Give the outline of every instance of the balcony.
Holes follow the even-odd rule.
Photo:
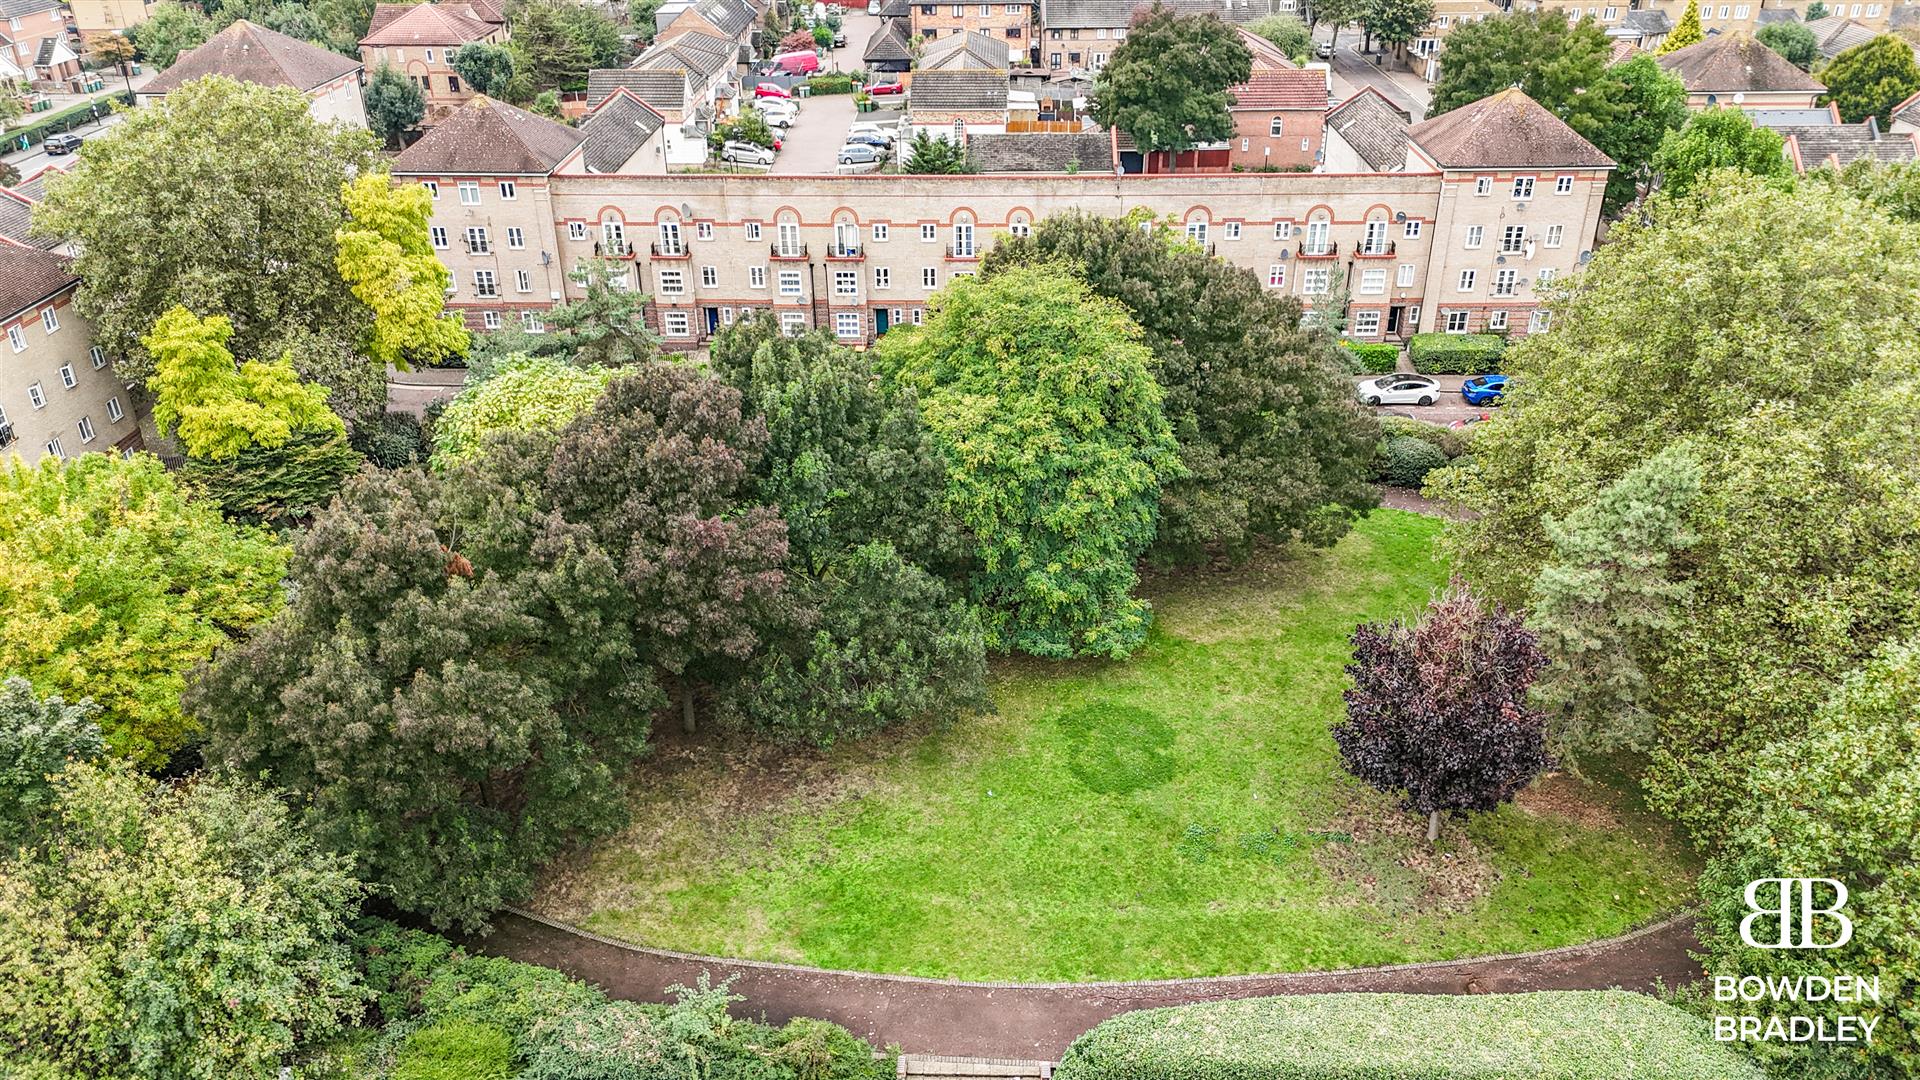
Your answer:
[[[603,239],[594,243],[594,256],[613,258],[628,259],[634,257],[634,249],[631,243],[623,239]]]
[[[651,256],[656,259],[687,259],[691,257],[690,246],[684,242],[670,242],[664,243],[656,241],[650,245]]]
[[[1298,258],[1337,258],[1339,245],[1335,242],[1330,242],[1316,247],[1303,244],[1298,253]]]
[[[805,260],[809,258],[808,245],[804,243],[794,243],[782,244],[777,242],[770,245],[770,257],[776,260]]]
[[[831,260],[864,260],[865,256],[863,248],[858,245],[844,245],[836,243],[829,246],[826,257]]]
[[[1388,240],[1374,243],[1363,243],[1355,252],[1356,257],[1363,258],[1380,258],[1391,257],[1395,255],[1395,241]]]

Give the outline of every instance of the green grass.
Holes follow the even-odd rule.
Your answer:
[[[661,947],[853,969],[985,980],[1133,979],[1373,965],[1552,947],[1621,932],[1685,903],[1695,867],[1661,827],[1611,790],[1557,780],[1552,796],[1449,827],[1439,854],[1424,851],[1418,822],[1344,776],[1327,730],[1340,715],[1349,634],[1357,621],[1416,614],[1447,574],[1432,553],[1437,521],[1381,510],[1332,551],[1146,583],[1157,621],[1149,644],[1126,663],[1001,662],[993,674],[997,715],[848,748],[811,763],[726,761],[691,753],[650,767],[637,781],[636,826],[553,882],[538,906],[612,936]]]

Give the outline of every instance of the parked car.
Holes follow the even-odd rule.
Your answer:
[[[819,70],[821,65],[817,53],[810,51],[794,51],[775,55],[772,59],[773,66],[786,73],[793,75],[810,74]]]
[[[775,159],[775,151],[755,144],[736,141],[728,141],[723,145],[720,156],[723,161],[739,164],[750,164],[771,166]]]
[[[759,95],[753,103],[754,107],[764,110],[779,111],[790,113],[797,113],[800,107],[798,101],[785,91],[778,94]]]
[[[1436,380],[1424,375],[1399,373],[1375,379],[1363,380],[1358,385],[1359,396],[1368,406],[1414,404],[1425,406],[1433,404],[1439,392]]]
[[[890,149],[893,142],[885,136],[876,133],[860,131],[861,132],[850,132],[846,137],[845,142],[847,146],[864,145],[883,151]]]
[[[60,133],[46,137],[44,144],[45,151],[50,155],[70,154],[76,151],[84,141],[80,135],[69,133]]]
[[[1467,404],[1476,406],[1497,405],[1501,403],[1508,384],[1508,376],[1499,374],[1489,374],[1466,379],[1462,386],[1461,393]]]
[[[792,113],[776,112],[766,112],[762,114],[769,127],[778,133],[783,133],[792,127],[795,121],[795,117]]]
[[[1317,46],[1315,51],[1317,57],[1324,60],[1331,59],[1333,52],[1333,44],[1329,41],[1327,42],[1320,42]]]
[[[833,47],[838,48],[846,47],[848,40],[847,36],[844,30],[835,31],[832,41]]]
[[[867,87],[867,92],[872,96],[883,96],[904,94],[905,90],[904,84],[897,82],[875,85]]]
[[[753,93],[756,98],[761,98],[781,100],[792,100],[793,94],[788,90],[770,83],[759,83],[754,88]]]
[[[883,157],[881,149],[871,145],[856,143],[849,143],[843,147],[839,153],[838,161],[840,165],[874,164],[880,162]]]
[[[896,139],[897,129],[891,126],[883,126],[875,122],[861,121],[849,125],[849,134],[867,134],[881,137],[891,143]]]

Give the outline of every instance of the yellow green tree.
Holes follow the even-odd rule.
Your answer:
[[[327,388],[301,382],[288,357],[274,362],[250,361],[237,365],[226,344],[233,334],[232,322],[224,316],[199,317],[179,305],[163,314],[143,341],[156,366],[148,385],[155,398],[154,417],[163,431],[172,431],[190,456],[218,461],[229,459],[251,447],[278,448],[300,433],[344,433],[344,423],[326,406]]]
[[[1672,31],[1668,34],[1656,51],[1656,55],[1663,55],[1697,43],[1705,38],[1701,27],[1698,0],[1690,0]]]
[[[374,312],[364,347],[372,359],[406,368],[412,360],[429,361],[466,354],[470,337],[457,316],[444,313],[444,298],[452,276],[433,251],[429,236],[430,196],[420,184],[394,186],[385,172],[364,174],[342,186],[348,221],[336,231],[336,267],[355,297]]]

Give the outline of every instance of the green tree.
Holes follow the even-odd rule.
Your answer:
[[[1011,266],[1063,261],[1075,267],[1095,292],[1121,302],[1143,330],[1172,431],[1178,441],[1185,475],[1164,480],[1154,560],[1188,562],[1203,560],[1219,549],[1243,555],[1258,543],[1329,545],[1346,532],[1354,517],[1376,504],[1368,470],[1379,431],[1357,407],[1329,338],[1300,328],[1300,302],[1274,293],[1249,271],[1208,256],[1164,225],[1142,230],[1140,220],[1066,212],[1043,220],[1027,238],[1005,238],[985,257],[983,270],[989,277]]]
[[[618,26],[598,10],[584,5],[543,0],[529,0],[512,15],[510,48],[514,51],[514,71],[535,90],[578,90],[584,88],[588,70],[619,66],[628,54]]]
[[[895,381],[918,390],[923,413],[948,463],[947,507],[971,531],[980,568],[972,577],[972,599],[984,607],[991,647],[1043,656],[1126,656],[1146,638],[1148,605],[1131,597],[1137,558],[1154,539],[1160,486],[1182,472],[1140,330],[1118,302],[1095,295],[1066,269],[1018,266],[984,279],[960,279],[942,293],[925,327],[888,333],[879,346],[880,364]]]
[[[63,464],[49,456],[36,467],[0,467],[0,671],[25,676],[39,692],[75,700],[90,696],[100,707],[99,720],[111,750],[147,765],[159,766],[193,735],[193,724],[182,715],[178,698],[188,670],[276,608],[286,553],[268,534],[227,524],[212,506],[185,499],[157,457],[89,454]]]
[[[189,690],[184,703],[207,724],[209,760],[242,775],[266,775],[291,796],[320,844],[355,859],[364,878],[379,881],[401,907],[423,913],[439,926],[476,927],[494,908],[527,894],[536,868],[572,844],[619,827],[625,812],[618,776],[642,752],[659,695],[620,631],[632,614],[616,563],[576,529],[540,522],[524,496],[482,465],[443,478],[413,470],[369,471],[354,479],[300,540],[290,569],[290,604],[244,643],[223,650]]]
[[[263,524],[277,528],[298,525],[328,503],[364,460],[346,436],[336,432],[304,432],[275,447],[249,446],[228,459],[187,457],[180,467],[180,477],[197,495],[217,505],[229,520],[249,524]]]
[[[1388,46],[1401,46],[1415,39],[1432,23],[1434,14],[1433,0],[1365,0],[1359,17],[1367,38],[1366,47],[1371,48],[1372,40],[1377,39]]]
[[[646,323],[646,308],[652,297],[627,286],[627,268],[621,261],[610,259],[583,259],[570,274],[571,281],[582,290],[582,297],[551,307],[544,320],[548,333],[555,336],[562,352],[579,366],[623,367],[659,358],[659,340]]]
[[[1888,645],[1837,686],[1801,730],[1761,750],[1749,772],[1736,824],[1701,878],[1704,917],[1701,937],[1712,972],[1777,980],[1869,972],[1887,984],[1886,1007],[1774,1002],[1742,1005],[1740,1011],[1775,1015],[1862,1012],[1878,1016],[1874,1038],[1864,1047],[1797,1047],[1773,1057],[1774,1076],[1898,1076],[1920,1069],[1920,1020],[1897,1004],[1920,979],[1920,946],[1912,933],[1920,884],[1920,808],[1913,793],[1920,788],[1920,637]],[[1778,877],[1832,878],[1846,884],[1853,931],[1850,941],[1836,949],[1754,949],[1740,938],[1748,881]],[[1781,927],[1764,918],[1751,931],[1762,942],[1778,940]]]
[[[1641,184],[1651,182],[1651,161],[1668,132],[1679,129],[1688,120],[1687,93],[1681,81],[1661,68],[1651,56],[1639,54],[1611,68],[1611,76],[1620,82],[1619,109],[1610,120],[1590,134],[1595,146],[1615,161],[1617,168],[1610,174],[1604,200],[1606,213],[1614,214],[1638,197]]]
[[[1815,181],[1836,184],[1894,219],[1911,223],[1920,223],[1920,162],[1881,162],[1863,158],[1850,163],[1841,170],[1824,169],[1809,175]]]
[[[1654,727],[1645,662],[1659,640],[1679,628],[1692,583],[1675,580],[1671,563],[1696,541],[1686,517],[1700,493],[1699,466],[1683,449],[1674,446],[1632,468],[1562,520],[1550,518],[1543,524],[1553,552],[1532,585],[1529,623],[1551,664],[1535,684],[1535,699],[1548,712],[1550,745],[1560,761],[1573,764],[1623,748],[1643,753],[1652,746]]]
[[[1728,175],[1689,198],[1660,195],[1618,227],[1581,274],[1581,288],[1555,300],[1553,332],[1529,337],[1502,362],[1522,388],[1494,420],[1475,431],[1472,468],[1447,470],[1428,485],[1480,515],[1449,526],[1449,545],[1463,574],[1512,603],[1522,602],[1555,550],[1545,523],[1565,520],[1637,466],[1671,446],[1683,447],[1699,464],[1701,493],[1685,520],[1698,539],[1668,566],[1671,580],[1692,590],[1682,618],[1638,659],[1659,725],[1647,781],[1653,801],[1703,837],[1717,835],[1741,798],[1746,767],[1759,749],[1798,730],[1833,682],[1859,666],[1882,643],[1920,629],[1920,474],[1914,467],[1906,371],[1920,336],[1920,228],[1889,220],[1847,193],[1819,183],[1781,191],[1758,180]]]
[[[55,807],[53,777],[70,765],[99,758],[105,747],[101,732],[93,718],[99,710],[89,698],[70,705],[58,693],[41,700],[25,677],[11,676],[0,682],[0,852],[12,852],[41,818]]]
[[[1794,169],[1785,155],[1783,140],[1777,132],[1754,125],[1743,110],[1736,108],[1710,108],[1693,114],[1681,128],[1665,134],[1649,165],[1661,189],[1679,197],[1707,187],[1717,171],[1733,170],[1791,187]]]
[[[718,124],[709,136],[709,144],[714,149],[719,149],[728,141],[740,141],[767,148],[773,148],[776,138],[761,109],[743,105],[737,117]]]
[[[370,76],[362,95],[370,130],[385,148],[394,149],[400,148],[405,133],[419,126],[425,116],[425,97],[420,87],[389,64],[382,62]]]
[[[459,316],[444,311],[451,274],[432,249],[427,225],[432,202],[425,188],[415,183],[396,187],[386,173],[373,171],[346,184],[342,195],[348,219],[336,232],[336,267],[356,297],[373,313],[365,350],[374,361],[407,369],[412,362],[430,363],[466,354],[470,340]]]
[[[1682,48],[1701,42],[1704,38],[1700,20],[1698,0],[1688,0],[1687,6],[1673,28],[1655,51],[1655,55],[1664,55]]]
[[[627,0],[627,17],[630,31],[641,44],[651,44],[657,33],[657,12],[664,4],[666,0]]]
[[[1251,55],[1234,30],[1212,14],[1180,15],[1156,0],[1152,8],[1135,16],[1127,37],[1096,76],[1091,114],[1100,125],[1126,132],[1143,151],[1178,153],[1198,144],[1226,139],[1234,133],[1229,89],[1245,82],[1251,74]]]
[[[288,359],[269,363],[252,360],[238,366],[226,345],[233,332],[230,321],[219,315],[200,320],[182,306],[164,313],[144,342],[156,366],[148,387],[154,396],[153,417],[162,432],[176,437],[189,456],[225,461],[248,447],[276,448],[284,445],[298,432],[344,433],[344,424],[325,404],[327,389],[301,382]]]
[[[434,428],[434,467],[447,468],[479,454],[491,436],[501,432],[558,431],[590,407],[605,388],[612,373],[608,368],[578,368],[556,358],[518,357],[499,363],[492,377],[463,389],[444,410]]]
[[[1820,101],[1837,107],[1843,121],[1857,124],[1873,116],[1883,131],[1890,127],[1892,109],[1920,90],[1920,62],[1916,61],[1912,45],[1893,34],[1883,34],[1870,41],[1841,52],[1820,73],[1829,91]]]
[[[173,65],[179,55],[205,42],[215,32],[212,23],[199,10],[168,0],[163,0],[146,20],[128,29],[127,34],[137,48],[141,58],[155,70],[163,70]]]
[[[1810,29],[1800,22],[1778,22],[1761,27],[1755,36],[1757,40],[1803,70],[1810,70],[1819,55],[1816,37]]]
[[[1515,85],[1587,139],[1593,140],[1620,112],[1621,81],[1610,71],[1611,43],[1598,23],[1589,17],[1571,22],[1561,11],[1551,10],[1501,14],[1457,26],[1446,38],[1446,59],[1427,114],[1437,116],[1480,100]]]
[[[951,140],[931,134],[923,129],[915,133],[909,144],[904,170],[908,174],[924,175],[963,174],[975,172],[967,150]]]
[[[226,317],[233,325],[232,351],[250,357],[278,355],[289,335],[309,331],[330,341],[357,342],[370,315],[336,271],[333,235],[344,219],[342,184],[375,166],[373,141],[364,131],[315,120],[302,93],[209,77],[182,86],[159,101],[127,113],[123,122],[89,140],[86,167],[54,179],[35,215],[34,229],[77,244],[78,309],[92,321],[94,340],[115,357],[118,377],[143,386],[154,368],[141,340],[165,312],[176,306]]]
[[[1311,51],[1313,42],[1310,30],[1302,20],[1292,15],[1271,15],[1248,24],[1246,30],[1272,43],[1290,58],[1306,57]]]
[[[1806,10],[1805,21],[1810,22],[1827,17],[1830,13],[1825,4],[1820,0],[1813,0]]]
[[[497,98],[505,96],[515,76],[513,51],[506,46],[487,42],[470,42],[458,48],[453,58],[453,67],[464,83],[477,93]]]
[[[1312,6],[1310,27],[1325,23],[1333,29],[1329,44],[1337,49],[1339,32],[1345,26],[1359,20],[1365,11],[1365,0],[1322,0]]]
[[[344,861],[317,851],[273,797],[250,786],[207,777],[178,787],[140,777],[124,766],[74,766],[55,783],[56,806],[36,842],[0,860],[0,1069],[41,1075],[104,1077],[231,1077],[268,1075],[301,1044],[336,1035],[358,1015],[365,997],[348,944],[348,923],[366,890],[347,873]]]
[[[812,40],[816,48],[825,49],[831,47],[835,31],[829,26],[822,24],[814,27],[811,34]]]

